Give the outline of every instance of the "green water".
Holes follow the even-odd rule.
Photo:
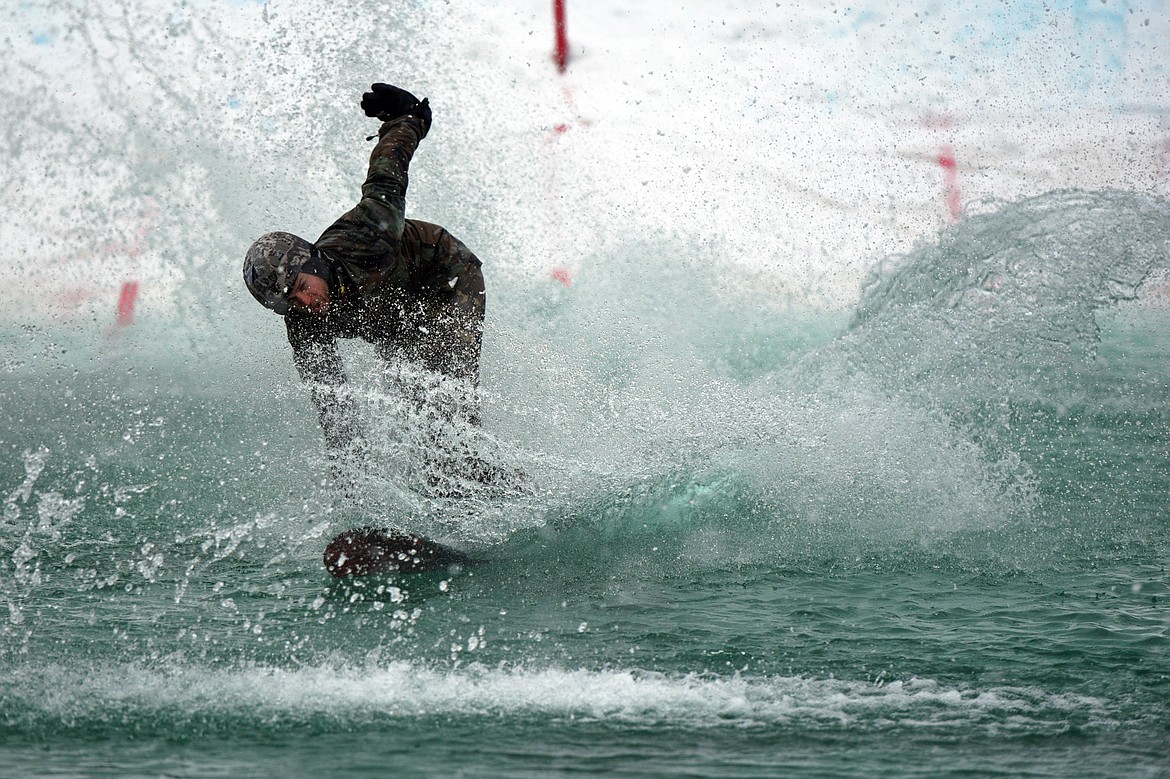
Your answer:
[[[1170,366],[1166,344],[1170,313],[1150,300],[1120,307],[1096,285],[1149,272],[1168,232],[1165,212],[1140,200],[1074,197],[1045,198],[962,228],[881,275],[852,316],[723,310],[715,301],[674,314],[650,306],[600,269],[557,305],[533,304],[521,286],[504,287],[485,351],[485,428],[472,443],[525,476],[518,488],[475,492],[459,500],[427,498],[403,460],[420,457],[403,419],[385,423],[383,452],[357,499],[333,495],[312,419],[276,327],[236,348],[220,334],[208,339],[172,322],[150,322],[94,340],[42,331],[7,332],[0,441],[0,598],[0,775],[9,776],[959,776],[1167,776],[1170,772]],[[319,561],[329,536],[373,517],[395,521],[475,551],[488,562],[471,570],[334,582]],[[940,274],[939,267],[967,252],[1000,267],[1006,281],[990,304],[983,273]],[[370,414],[394,418],[395,400],[371,378],[359,392]],[[1092,242],[1046,226],[1022,240],[1021,226],[1093,220]],[[600,325],[589,285],[625,311],[629,320]],[[1024,273],[1018,257],[1039,257],[1060,273]],[[587,346],[577,336],[583,321],[595,325]],[[1145,230],[1111,231],[1129,218]]]

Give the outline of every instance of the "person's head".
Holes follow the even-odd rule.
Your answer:
[[[263,235],[252,244],[245,257],[243,275],[246,285],[255,299],[267,308],[282,316],[293,310],[322,315],[329,305],[328,264],[312,244],[290,233],[274,232]]]

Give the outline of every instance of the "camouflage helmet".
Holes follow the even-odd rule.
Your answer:
[[[288,296],[291,291],[293,282],[305,263],[310,259],[314,247],[307,241],[290,233],[272,232],[262,236],[253,243],[247,252],[243,267],[243,279],[254,298],[264,306],[283,316],[288,312],[289,306]]]

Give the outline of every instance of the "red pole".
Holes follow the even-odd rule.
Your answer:
[[[565,0],[553,0],[555,39],[555,48],[553,58],[559,73],[563,75],[567,69],[568,59],[568,47]],[[572,271],[565,265],[561,264],[554,267],[551,272],[551,278],[567,287],[572,284]],[[552,140],[568,131],[571,126],[566,123],[555,125]],[[571,103],[572,99],[570,87],[565,87],[565,96]],[[554,184],[554,173],[550,172],[549,186],[550,194]],[[559,217],[554,225],[554,229],[559,228]],[[558,236],[557,244],[561,243]]]
[[[127,326],[133,324],[133,311],[138,291],[139,285],[138,281],[131,281],[123,284],[118,307],[117,325],[122,326]]]
[[[953,149],[948,144],[941,151],[938,157],[938,164],[943,169],[944,179],[944,197],[951,223],[957,222],[962,212],[961,198],[959,187],[957,163]]]
[[[568,46],[565,11],[565,0],[553,0],[555,29],[555,50],[554,59],[557,65],[559,72],[564,73],[567,67],[568,57]]]

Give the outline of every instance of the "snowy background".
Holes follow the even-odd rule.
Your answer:
[[[391,81],[431,98],[436,123],[413,165],[408,215],[443,224],[473,247],[496,277],[523,277],[554,296],[588,283],[590,269],[624,256],[626,246],[691,247],[713,263],[728,285],[791,306],[850,308],[871,266],[935,235],[953,221],[1025,196],[1062,188],[1115,188],[1170,196],[1170,2],[1146,1],[831,3],[710,0],[677,5],[601,0],[568,3],[569,71],[555,68],[552,3],[510,0],[493,8],[464,0],[330,3],[319,0],[26,0],[0,11],[4,174],[0,252],[11,322],[97,330],[114,325],[120,304],[139,320],[193,310],[260,321],[237,276],[245,248],[262,231],[285,229],[313,238],[356,200],[374,125],[358,108],[359,95],[375,80]]]

